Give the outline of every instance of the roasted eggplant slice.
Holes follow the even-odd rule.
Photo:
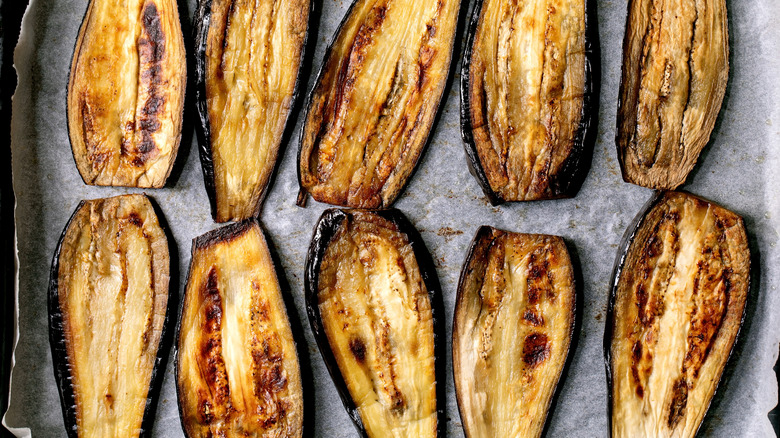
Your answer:
[[[557,236],[511,233],[484,226],[478,230],[460,276],[453,328],[453,366],[458,403],[465,432],[468,437],[541,437],[549,408],[568,355],[574,326],[576,297],[572,265],[563,239]]]
[[[150,430],[159,382],[158,366],[167,352],[159,347],[166,326],[170,275],[168,241],[147,196],[136,194],[81,202],[64,230],[53,260],[48,298],[51,352],[68,437],[142,437]]]
[[[593,52],[588,16],[589,0],[546,0],[518,3],[507,0],[479,0],[474,10],[461,72],[461,127],[470,169],[493,205],[508,201],[526,201],[574,196],[586,174],[592,151],[593,136],[588,134],[597,109],[594,105]]]
[[[616,263],[605,341],[605,350],[608,382],[611,389],[611,437],[655,436],[660,437],[694,437],[705,415],[741,326],[748,291],[750,257],[744,225],[741,216],[707,201],[682,192],[666,192],[655,196],[628,231]]]
[[[252,2],[229,0],[200,0],[195,22],[197,30],[196,45],[196,86],[201,125],[201,161],[214,217],[217,222],[246,219],[257,216],[274,170],[288,118],[296,97],[299,72],[306,43],[310,0],[293,0]]]
[[[368,208],[386,208],[392,204],[409,179],[423,151],[437,113],[448,76],[460,4],[460,0],[355,0],[329,49],[308,103],[299,152],[299,176],[301,188],[298,203],[304,205],[307,191],[318,201],[342,206]]]
[[[164,186],[175,160],[180,141],[186,78],[185,52],[176,0],[132,0],[124,2],[113,0],[90,0],[74,49],[67,94],[67,116],[70,139],[75,161],[84,182],[91,185],[157,188]]]
[[[176,376],[182,426],[188,437],[302,437],[303,403],[301,378],[297,354],[275,269],[261,229],[253,219],[226,226],[203,235],[193,241],[192,258],[179,328]]]
[[[432,262],[419,235],[399,211],[344,211],[332,209],[324,212],[317,226],[307,260],[305,278],[307,307],[311,325],[321,353],[348,412],[361,435],[372,437],[432,437],[441,432],[442,422],[443,385],[436,385],[444,361],[437,361],[438,347],[434,339],[441,335],[436,298],[440,290]]]
[[[725,0],[708,0],[669,2],[658,0],[630,0],[623,49],[623,62],[617,119],[617,148],[624,181],[657,189],[675,189],[685,181],[710,137],[724,97],[728,79],[729,63],[727,8]]]

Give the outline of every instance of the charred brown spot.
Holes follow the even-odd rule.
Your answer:
[[[636,362],[640,361],[642,357],[642,345],[640,341],[636,341],[633,346],[632,350],[633,360]]]
[[[642,398],[644,394],[643,383],[639,371],[639,365],[641,362],[643,355],[643,347],[641,341],[636,341],[633,345],[632,350],[631,375],[636,386],[635,391],[638,397]]]
[[[543,317],[532,310],[527,308],[523,315],[523,319],[530,324],[537,327],[543,325],[544,323]]]
[[[550,355],[550,345],[547,336],[542,333],[532,333],[525,337],[523,349],[523,361],[529,366],[534,367],[545,361]]]
[[[251,320],[255,322],[264,323],[270,321],[271,317],[271,310],[269,304],[266,300],[262,299],[258,299],[252,306],[250,310],[250,316]]]
[[[144,222],[143,221],[139,215],[135,212],[131,212],[128,216],[128,221],[133,225],[138,227],[142,227]]]
[[[126,146],[122,152],[130,155],[130,163],[137,167],[143,167],[148,160],[154,156],[158,148],[152,135],[163,127],[158,117],[163,113],[166,100],[164,94],[159,89],[164,83],[162,71],[165,54],[165,41],[158,10],[154,2],[149,2],[144,9],[142,15],[143,34],[138,38],[138,49],[141,66],[140,76],[141,82],[146,88],[148,96],[139,114],[140,118],[135,121],[134,128],[138,128],[141,136],[135,151],[128,151]]]
[[[215,402],[222,407],[230,402],[230,393],[222,350],[221,324],[223,311],[221,298],[218,286],[218,276],[216,267],[212,266],[208,273],[207,280],[202,290],[205,315],[204,325],[202,329],[204,333],[204,339],[201,345],[201,357],[204,368],[204,377],[210,388]]]
[[[201,400],[200,400],[198,412],[200,417],[200,421],[206,424],[211,423],[214,419],[214,411],[212,403],[207,399],[205,399],[203,394],[200,394]]]
[[[687,381],[681,377],[675,383],[673,389],[673,396],[669,412],[668,425],[670,429],[674,429],[674,428],[683,416],[687,404],[688,392],[689,389]]]
[[[257,347],[253,348],[252,353],[254,364],[253,371],[255,379],[255,394],[260,397],[265,393],[274,393],[282,391],[287,386],[287,380],[286,375],[283,369],[283,357],[281,351],[280,341],[276,333],[262,339]]]
[[[549,276],[549,272],[550,264],[546,257],[547,253],[546,249],[540,249],[535,251],[530,255],[529,260],[528,277],[527,275],[528,304],[533,305],[539,302],[540,298],[544,296],[553,289]]]
[[[158,10],[155,2],[148,2],[143,11],[142,23],[147,37],[139,40],[139,45],[142,62],[146,63],[159,62],[163,60],[165,53],[165,41]]]
[[[366,353],[366,348],[365,344],[362,339],[358,338],[352,338],[349,342],[349,347],[350,351],[357,361],[361,363],[365,363]]]

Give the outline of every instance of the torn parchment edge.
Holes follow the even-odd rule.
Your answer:
[[[20,69],[16,66],[29,64],[29,51],[25,50],[29,36],[26,30],[27,26],[28,15],[36,0],[31,0],[28,4],[22,19],[19,37],[13,56],[13,67],[17,77],[17,86],[11,101],[11,151],[12,157],[16,138],[16,126],[18,122],[14,109],[18,103],[17,95],[23,84],[28,78],[19,74]],[[9,374],[8,403],[8,410],[10,410],[11,402],[13,376],[15,365],[15,354],[19,339],[19,263],[18,242],[16,222],[17,202],[15,197],[14,208],[14,309],[13,323],[14,331],[11,352],[11,364]],[[32,438],[30,428],[10,428],[6,422],[7,412],[2,412],[2,425],[17,438]]]

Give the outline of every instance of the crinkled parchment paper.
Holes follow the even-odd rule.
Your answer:
[[[564,236],[578,256],[584,283],[580,327],[572,360],[552,416],[548,436],[598,437],[607,435],[606,389],[602,344],[611,271],[621,237],[652,191],[622,182],[613,143],[626,1],[598,0],[602,82],[598,132],[591,171],[576,199],[490,206],[468,170],[459,132],[459,87],[453,86],[445,96],[444,109],[420,168],[396,205],[416,225],[435,259],[444,294],[445,324],[450,331],[458,274],[476,227],[485,224],[521,232],[548,233]],[[776,403],[778,386],[772,368],[777,358],[780,335],[780,246],[780,191],[774,181],[780,172],[780,123],[779,104],[780,3],[775,0],[729,1],[731,70],[727,94],[711,142],[683,188],[723,204],[744,216],[750,238],[754,278],[742,332],[700,434],[709,437],[773,437],[767,414]],[[16,349],[10,409],[5,419],[9,426],[29,429],[35,438],[65,436],[49,350],[46,299],[50,263],[58,237],[79,200],[132,192],[128,189],[87,187],[80,178],[72,157],[66,127],[66,87],[72,51],[88,0],[33,0],[27,12],[14,61],[21,80],[13,102],[12,144],[19,261],[19,342]],[[282,157],[281,167],[260,217],[280,258],[295,308],[288,310],[294,324],[301,325],[308,353],[300,362],[314,374],[313,388],[304,396],[314,398],[314,436],[357,436],[343,408],[310,333],[304,307],[303,266],[313,227],[325,206],[312,201],[305,210],[294,205],[297,192],[296,157],[300,113],[293,116],[298,125]],[[158,202],[171,229],[178,252],[179,282],[184,285],[192,238],[215,227],[211,220],[191,124],[184,134],[176,171],[167,188],[146,191]],[[172,357],[165,372],[153,437],[183,436],[177,412]],[[349,4],[347,0],[321,0],[321,17],[307,90],[320,64],[326,47]],[[462,436],[451,371],[450,349],[448,345],[446,374],[448,435]],[[182,6],[184,31],[189,34],[194,1]],[[30,435],[25,429],[17,429],[19,436]]]

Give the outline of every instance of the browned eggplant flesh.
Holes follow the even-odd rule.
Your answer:
[[[196,66],[203,134],[201,150],[206,156],[202,161],[209,194],[215,207],[214,215],[217,222],[246,219],[257,216],[276,164],[290,111],[294,101],[306,38],[310,6],[310,0],[256,1],[202,0],[196,20],[199,42],[196,49]]]
[[[476,151],[476,163],[486,181],[479,181],[493,202],[538,200],[573,196],[582,164],[590,160],[583,160],[585,135],[595,109],[590,107],[592,87],[590,51],[586,49],[588,41],[588,26],[586,0],[545,0],[529,2],[515,2],[507,0],[483,0],[472,25],[472,40],[464,61],[463,111],[464,137]]]
[[[642,186],[659,189],[675,189],[684,182],[710,138],[725,94],[729,70],[728,26],[726,0],[710,0],[668,2],[660,0],[630,0],[623,50],[623,62],[617,121],[617,149],[624,180]]]
[[[429,293],[409,237],[396,223],[373,212],[351,210],[343,219],[328,243],[321,260],[315,298],[319,319],[341,376],[346,385],[352,404],[357,410],[365,435],[372,437],[433,437],[437,435],[437,410],[434,335],[434,321]]]
[[[483,226],[478,231],[462,271],[458,289],[453,330],[453,364],[457,397],[464,429],[469,438],[486,437],[541,437],[555,390],[566,363],[574,327],[576,298],[572,264],[564,240],[557,236],[514,233]]]
[[[179,19],[177,2],[173,0],[131,0],[124,2],[112,0],[91,0],[82,23],[74,51],[67,92],[67,120],[74,159],[84,182],[91,185],[157,188],[164,186],[176,157],[181,135],[186,77],[185,51]]]
[[[200,236],[193,241],[192,257],[179,329],[176,377],[182,425],[187,437],[301,437],[303,432],[303,402],[301,378],[296,348],[273,262],[262,231],[254,219],[226,226]]]
[[[149,432],[145,427],[151,419],[157,368],[161,355],[168,353],[159,349],[165,326],[169,294],[169,253],[167,239],[150,202],[144,195],[125,195],[112,198],[83,201],[72,217],[64,232],[54,259],[49,295],[50,335],[55,372],[69,437],[137,437]]]
[[[355,0],[327,53],[325,61],[309,100],[299,151],[300,205],[304,202],[307,191],[317,201],[350,207],[383,208],[390,206],[408,181],[423,151],[437,113],[448,76],[460,4],[460,0]]]
[[[660,437],[694,437],[703,419],[719,381],[741,325],[748,290],[750,257],[743,221],[738,215],[712,203],[685,193],[667,192],[654,201],[627,242],[615,279],[607,337],[612,342],[606,345],[608,377],[611,383],[611,437],[655,436]]]

